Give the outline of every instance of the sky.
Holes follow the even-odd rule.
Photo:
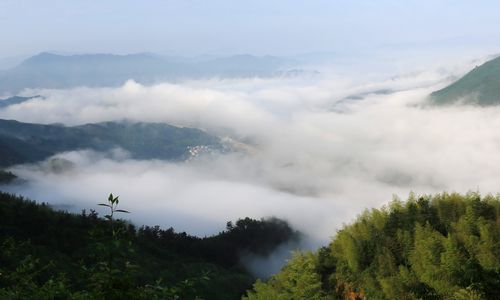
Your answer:
[[[0,59],[32,55],[44,51],[67,53],[120,53],[151,52],[180,55],[225,54],[247,53],[251,54],[294,55],[313,52],[360,53],[404,49],[434,49],[443,48],[447,51],[467,51],[472,48],[497,49],[500,44],[500,20],[498,16],[500,1],[450,1],[446,0],[398,1],[382,0],[378,1],[280,0],[235,1],[231,0],[194,1],[148,0],[144,1],[116,0],[99,1],[95,0],[24,0],[0,0]]]

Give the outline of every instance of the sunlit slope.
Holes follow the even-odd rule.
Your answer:
[[[433,92],[430,97],[432,102],[436,104],[451,104],[455,103],[476,104],[486,106],[500,104],[500,57],[489,61],[480,66],[476,67],[457,81],[450,85],[438,91]]]
[[[366,210],[355,222],[337,231],[331,243],[315,253],[297,253],[280,272],[272,277],[267,283],[257,282],[245,300],[284,299],[448,299],[500,299],[500,196],[489,196],[483,197],[473,192],[465,195],[443,193],[433,196],[416,197],[412,194],[407,202],[395,201],[381,209]]]

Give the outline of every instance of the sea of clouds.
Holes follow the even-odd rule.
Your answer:
[[[58,154],[74,163],[74,167],[64,172],[52,172],[42,164],[14,166],[11,170],[27,181],[4,189],[72,210],[97,209],[96,204],[104,201],[110,192],[120,196],[122,208],[132,212],[127,218],[138,224],[159,225],[202,236],[214,234],[224,229],[226,221],[248,216],[255,218],[274,216],[288,220],[297,229],[307,234],[313,246],[326,243],[343,223],[351,221],[366,208],[378,207],[389,202],[396,195],[404,198],[412,191],[418,194],[448,191],[494,193],[500,191],[500,107],[483,107],[465,106],[435,107],[428,105],[427,97],[431,92],[444,86],[473,66],[476,62],[420,70],[413,69],[394,75],[373,76],[370,72],[347,76],[326,72],[313,76],[286,78],[216,79],[167,83],[144,86],[131,80],[116,88],[78,88],[63,90],[26,90],[25,95],[37,94],[41,97],[0,110],[0,118],[39,123],[61,123],[69,125],[124,119],[138,121],[164,122],[180,126],[196,127],[241,143],[238,151],[182,162],[152,160],[142,161],[130,159],[123,151],[100,153],[85,150]]]

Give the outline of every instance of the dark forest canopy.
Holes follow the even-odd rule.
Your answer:
[[[240,255],[267,256],[283,243],[298,242],[300,235],[284,221],[274,218],[258,220],[247,218],[228,224],[225,230],[216,235],[203,238],[175,232],[172,228],[164,230],[158,227],[136,227],[122,220],[116,220],[118,210],[112,220],[109,215],[102,218],[93,210],[76,215],[56,210],[45,204],[39,204],[14,195],[0,192],[0,299],[199,299],[239,299],[255,280],[240,262]]]
[[[444,193],[433,196],[416,197],[412,194],[406,202],[396,200],[386,207],[367,211],[360,215],[355,222],[340,229],[330,244],[314,253],[297,253],[284,269],[265,283],[258,281],[245,299],[251,300],[260,299],[500,299],[500,196],[490,196],[482,197],[476,193],[470,193],[465,195]]]

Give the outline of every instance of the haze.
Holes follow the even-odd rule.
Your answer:
[[[328,1],[324,0],[302,1],[266,1],[238,2],[226,0],[206,1],[117,1],[93,1],[75,0],[27,1],[1,0],[0,5],[0,32],[1,42],[0,57],[5,65],[20,57],[24,57],[43,51],[55,51],[61,53],[120,53],[151,52],[174,55],[232,54],[245,53],[260,55],[291,55],[329,52],[336,55],[368,54],[419,50],[443,57],[444,50],[450,53],[491,49],[498,46],[500,21],[497,15],[500,5],[497,1],[408,1],[402,2],[389,0],[374,1]]]

